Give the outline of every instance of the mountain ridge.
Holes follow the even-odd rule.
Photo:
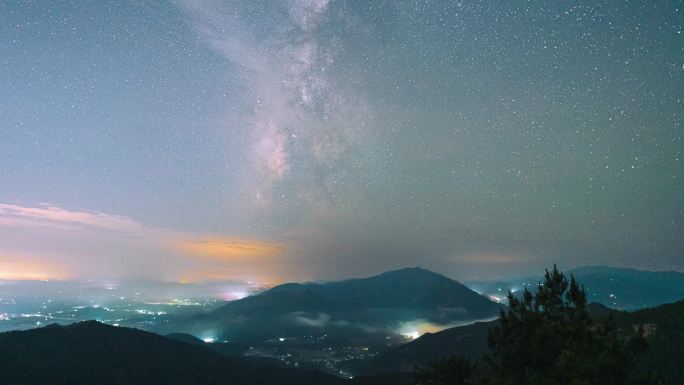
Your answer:
[[[675,302],[684,299],[684,273],[676,271],[651,271],[605,265],[588,265],[576,267],[567,271],[568,275],[572,274],[586,289],[588,301],[597,302],[612,308],[624,310],[636,310]],[[471,282],[466,284],[478,292],[492,297],[496,297],[503,301],[509,290],[520,291],[526,286],[534,291],[537,283],[543,281],[542,275],[534,277],[523,277],[506,280]]]
[[[152,333],[130,328],[109,326],[95,321],[87,321],[64,326],[55,325],[24,331],[0,332],[0,383],[14,385],[49,383],[55,385],[85,385],[94,383],[108,385],[139,384],[189,385],[200,384],[250,385],[254,384],[269,385],[286,384],[295,385],[342,384],[342,380],[320,372],[267,366],[247,358],[222,355],[202,346],[181,342]]]
[[[213,330],[216,338],[240,342],[262,341],[275,338],[315,335],[342,336],[346,338],[365,338],[372,333],[381,340],[388,335],[401,336],[403,325],[413,322],[447,325],[457,322],[472,321],[497,315],[502,306],[476,293],[461,283],[437,273],[417,267],[389,271],[368,277],[321,283],[286,283],[256,295],[227,303],[214,311],[184,320],[180,324],[167,327],[163,333],[185,332],[199,336],[209,330]]]

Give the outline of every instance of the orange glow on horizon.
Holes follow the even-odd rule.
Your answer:
[[[186,254],[195,257],[206,258],[220,260],[231,260],[249,258],[253,258],[275,257],[280,255],[286,250],[283,245],[257,240],[230,238],[211,238],[202,240],[189,240],[179,241],[175,243],[177,249]]]
[[[57,264],[32,257],[26,256],[15,256],[9,257],[5,255],[0,255],[0,280],[32,280],[36,281],[41,280],[65,280],[71,278],[71,276],[65,267]]]
[[[259,275],[257,278],[253,272],[249,272],[232,270],[203,269],[186,273],[178,279],[178,283],[185,284],[190,284],[236,280],[237,281],[249,281],[250,283],[260,287],[271,287],[284,282],[282,277],[275,276]]]
[[[193,269],[186,269],[179,278],[180,283],[194,283],[214,281],[241,280],[250,280],[255,281],[262,285],[281,281],[281,277],[275,277],[270,273],[274,258],[283,254],[286,250],[285,245],[260,240],[226,237],[215,237],[196,240],[181,240],[173,243],[174,248],[192,258],[197,262]]]

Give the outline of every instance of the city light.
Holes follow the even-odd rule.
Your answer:
[[[410,331],[402,333],[403,336],[408,339],[413,340],[419,338],[421,334],[417,331],[415,330],[411,330],[413,331]]]

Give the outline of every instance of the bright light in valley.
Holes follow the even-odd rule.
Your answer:
[[[408,339],[409,339],[413,340],[419,338],[421,334],[417,331],[415,330],[411,330],[413,331],[410,331],[402,333],[402,335]]]
[[[242,299],[248,296],[249,294],[248,292],[241,290],[237,290],[228,292],[222,294],[222,299],[227,301],[238,300]]]

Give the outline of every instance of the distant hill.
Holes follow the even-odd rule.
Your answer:
[[[327,283],[292,283],[278,286],[261,294],[231,302],[213,312],[195,317],[176,324],[169,325],[165,331],[183,331],[199,336],[211,332],[218,338],[236,342],[250,342],[281,338],[294,338],[307,335],[324,336],[331,340],[338,338],[348,340],[352,339],[369,340],[369,336],[374,335],[382,342],[385,335],[401,333],[408,325],[425,324],[450,326],[457,322],[470,321],[495,317],[502,306],[478,294],[459,283],[436,273],[418,268],[406,268],[366,278]]]
[[[342,384],[346,381],[319,372],[270,367],[245,358],[224,356],[203,347],[172,340],[155,334],[132,329],[109,326],[92,321],[65,326],[53,325],[38,329],[0,333],[0,383],[4,385],[29,385],[39,384],[64,385],[97,384],[102,385],[157,384],[161,385],[188,384],[275,385],[288,384],[296,385]]]
[[[602,304],[614,309],[627,310],[633,310],[661,305],[684,299],[684,273],[678,272],[656,272],[606,266],[585,266],[575,268],[569,271],[586,288],[588,300]],[[472,282],[467,285],[480,293],[489,297],[495,297],[503,300],[509,290],[520,291],[527,285],[532,291],[542,277],[538,276],[499,281]]]
[[[626,310],[631,310],[657,306],[670,303],[684,299],[684,273],[671,271],[665,272],[655,272],[605,266],[587,266],[573,269],[568,272],[575,276],[578,281],[584,285],[587,292],[587,297],[590,301],[601,303],[611,308]]]
[[[359,363],[358,367],[350,368],[356,373],[405,372],[412,372],[417,366],[421,366],[433,361],[451,355],[462,355],[476,361],[480,359],[484,353],[488,351],[487,342],[488,330],[499,321],[490,321],[488,322],[480,322],[466,326],[450,328],[434,334],[428,333],[413,341],[382,354],[374,359]]]

